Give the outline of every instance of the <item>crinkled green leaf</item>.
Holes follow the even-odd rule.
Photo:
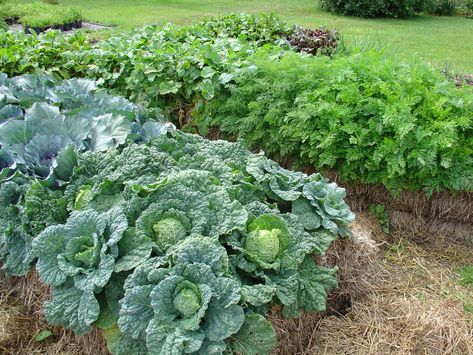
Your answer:
[[[269,355],[270,353],[276,345],[276,336],[275,331],[270,322],[260,315],[254,313],[247,315],[243,324],[239,332],[231,337],[228,342],[231,349],[234,353],[249,355]]]
[[[149,238],[142,236],[137,236],[134,228],[128,228],[124,233],[122,239],[118,242],[119,255],[114,267],[114,272],[118,272],[131,270],[149,258],[152,250],[152,243]]]
[[[216,307],[214,303],[219,301],[214,301],[210,303],[208,312],[207,312],[203,329],[205,332],[208,339],[212,341],[221,341],[236,333],[241,327],[245,319],[244,310],[239,306],[234,304],[229,306],[226,308]]]
[[[51,324],[63,326],[72,330],[79,335],[92,331],[92,323],[97,320],[100,312],[99,304],[95,297],[93,291],[82,291],[72,286],[60,286],[62,287],[53,288],[51,301],[45,303],[44,309],[46,318]]]
[[[149,324],[146,331],[146,343],[150,355],[178,354],[195,352],[199,350],[204,339],[204,335],[203,331],[187,331],[182,328],[176,328],[172,326],[154,319]]]
[[[242,285],[242,301],[250,305],[256,306],[260,306],[269,303],[275,295],[277,289],[276,287],[262,284],[258,284],[254,285]]]

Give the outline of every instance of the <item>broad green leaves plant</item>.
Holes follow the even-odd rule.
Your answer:
[[[240,288],[237,281],[227,276],[228,261],[226,251],[217,241],[196,237],[187,240],[174,248],[170,261],[162,265],[163,259],[150,259],[144,266],[137,268],[134,274],[127,280],[125,296],[121,302],[119,325],[124,336],[136,337],[145,337],[149,354],[173,354],[197,352],[203,348],[220,348],[223,352],[225,345],[224,340],[238,332],[245,320],[245,315],[242,307],[238,305],[240,298]]]
[[[395,193],[404,190],[424,190],[427,194],[444,190],[472,190],[473,173],[472,148],[473,97],[471,90],[457,87],[427,65],[419,61],[399,63],[374,50],[331,58],[307,56],[291,53],[276,58],[262,48],[254,58],[254,69],[240,71],[226,92],[193,114],[193,123],[205,136],[211,128],[218,129],[222,137],[240,138],[253,148],[263,149],[268,155],[289,161],[293,166],[336,170],[344,181],[383,185]],[[326,187],[326,197],[318,197],[317,187],[313,184],[304,188],[307,194],[314,194],[310,204],[323,205],[324,215],[336,223],[336,215],[331,214],[331,196],[341,193]],[[293,184],[288,180],[284,184]]]
[[[34,250],[39,256],[37,267],[41,277],[54,285],[53,301],[46,306],[46,313],[50,320],[81,332],[88,331],[93,323],[105,330],[111,351],[121,355],[135,348],[140,353],[169,353],[241,351],[241,348],[267,355],[274,344],[274,330],[264,318],[265,310],[272,304],[282,304],[285,316],[297,317],[301,309],[309,312],[324,310],[327,293],[337,285],[336,270],[317,266],[311,255],[323,255],[333,240],[340,234],[347,233],[347,225],[354,217],[343,202],[343,194],[319,175],[309,176],[283,169],[261,155],[253,155],[241,145],[220,141],[210,142],[200,137],[176,131],[139,144],[131,143],[123,149],[80,154],[77,166],[65,190],[66,205],[72,212],[65,225],[48,226],[33,242]],[[123,221],[119,239],[112,244],[108,236],[113,230],[95,227],[98,238],[88,238],[93,232],[82,232],[77,219],[85,214],[109,221]],[[98,249],[110,263],[103,270],[100,262],[94,263]],[[81,272],[86,272],[88,285],[95,284],[93,291],[83,288]],[[310,194],[303,190],[313,183],[321,188]],[[330,222],[331,229],[325,228],[323,218]],[[82,308],[85,303],[92,305],[88,311]],[[317,197],[322,202],[312,203]],[[319,223],[309,223],[317,218]]]
[[[83,333],[89,331],[93,322],[97,320],[101,309],[94,293],[100,293],[110,279],[117,263],[120,271],[126,271],[131,269],[148,258],[151,252],[151,243],[147,244],[149,249],[141,255],[142,260],[136,260],[137,252],[131,248],[126,248],[126,241],[133,242],[133,238],[124,235],[129,227],[125,216],[120,209],[116,208],[102,214],[92,210],[79,211],[72,214],[65,225],[56,225],[48,227],[33,240],[32,247],[33,254],[38,257],[37,268],[41,280],[53,286],[53,300],[45,305],[45,316],[54,324],[60,324],[71,328],[77,333]],[[120,242],[125,238],[125,248],[120,249]],[[127,253],[133,253],[133,257],[129,257]],[[122,262],[125,257],[128,262]],[[145,246],[146,241],[142,240]]]
[[[150,121],[145,126],[140,125],[145,118],[140,108],[123,99],[109,96],[103,93],[96,93],[97,87],[96,82],[80,79],[72,79],[59,84],[50,77],[44,76],[26,76],[10,79],[2,77],[0,91],[0,109],[4,112],[3,121],[0,127],[1,177],[10,177],[15,167],[24,173],[52,182],[68,180],[77,161],[77,152],[86,150],[103,151],[123,145],[127,139],[145,139],[149,139],[158,134],[164,133],[166,125]]]
[[[259,46],[266,44],[280,44],[287,47],[283,37],[292,34],[294,29],[275,16],[231,15],[204,21],[188,28],[178,28],[172,25],[160,26],[149,26],[122,34],[114,34],[112,37],[94,44],[90,43],[84,33],[63,36],[54,31],[37,36],[27,35],[12,32],[0,33],[0,70],[11,76],[35,72],[46,72],[60,78],[82,77],[97,80],[99,84],[117,94],[125,96],[134,102],[142,104],[158,115],[163,107],[173,121],[183,123],[187,120],[187,114],[194,104],[200,104],[216,96],[223,86],[231,82],[235,72],[245,65],[246,58]]]

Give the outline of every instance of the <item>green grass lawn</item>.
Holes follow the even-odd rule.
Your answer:
[[[153,23],[172,22],[179,24],[188,24],[207,16],[231,13],[231,12],[274,13],[279,15],[290,22],[309,27],[323,26],[338,29],[349,44],[358,43],[388,47],[403,59],[415,55],[425,58],[439,67],[448,67],[449,69],[473,73],[473,19],[454,17],[436,17],[424,16],[407,20],[385,19],[370,20],[351,17],[334,16],[318,9],[316,0],[284,0],[280,1],[264,0],[212,0],[208,1],[198,0],[60,0],[60,4],[79,6],[88,20],[108,24],[116,25],[121,29]],[[32,0],[16,0],[20,2],[28,2]]]

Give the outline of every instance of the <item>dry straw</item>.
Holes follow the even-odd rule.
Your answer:
[[[32,272],[25,278],[7,278],[0,274],[0,354],[11,355],[31,355],[35,354],[48,355],[96,355],[108,354],[102,337],[98,331],[82,336],[75,336],[72,332],[59,327],[53,327],[48,324],[42,311],[44,301],[48,300],[50,296],[49,288],[38,279],[36,273]],[[37,334],[43,330],[50,330],[53,334],[49,339],[39,342],[34,339]]]
[[[473,354],[473,317],[464,310],[464,302],[473,302],[473,291],[460,286],[455,278],[454,265],[473,263],[473,251],[461,244],[453,244],[450,239],[426,235],[418,239],[421,246],[397,236],[388,241],[374,221],[363,214],[358,214],[353,230],[355,237],[347,244],[337,244],[329,257],[337,259],[341,269],[341,288],[330,297],[328,311],[323,315],[304,316],[301,320],[283,320],[277,313],[271,318],[277,329],[279,340],[276,354],[457,354]],[[336,299],[341,296],[348,302],[343,303]]]

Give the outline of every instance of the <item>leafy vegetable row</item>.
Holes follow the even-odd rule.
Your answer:
[[[286,24],[276,16],[233,15],[207,19],[190,27],[180,29],[170,25],[163,27],[151,26],[115,35],[93,45],[82,32],[64,36],[54,31],[38,36],[25,35],[18,32],[0,32],[0,70],[11,76],[27,73],[46,72],[60,78],[81,77],[97,80],[99,85],[110,90],[112,94],[121,95],[154,111],[164,108],[171,121],[183,123],[188,119],[193,106],[201,104],[217,95],[221,88],[232,80],[234,73],[252,64],[245,61],[259,46],[276,45],[275,52],[288,47],[290,42],[299,50],[315,53],[331,53],[338,42],[334,31],[305,31]]]
[[[114,97],[98,90],[95,82],[82,79],[72,79],[59,83],[51,77],[27,75],[10,79],[0,72],[0,178],[12,176],[16,171],[55,183],[58,180],[66,181],[70,178],[79,151],[103,151],[117,147],[130,139],[148,139],[166,129],[167,125],[159,122],[149,120],[145,123],[148,117],[144,109],[120,97]]]
[[[254,64],[251,70],[242,70],[227,87],[226,93],[211,101],[193,114],[193,123],[205,136],[211,127],[217,127],[223,136],[243,139],[250,147],[262,149],[271,156],[292,160],[296,166],[314,166],[318,169],[335,168],[345,181],[384,185],[394,192],[404,190],[423,190],[429,193],[443,189],[473,191],[473,96],[470,90],[457,88],[423,62],[399,63],[376,51],[369,51],[331,58],[307,56],[290,53],[275,57],[263,49],[251,60]]]
[[[34,36],[11,32],[0,33],[0,70],[11,76],[28,73],[46,72],[62,78],[84,77],[96,80],[102,86],[112,90],[112,94],[120,94],[153,110],[164,107],[173,114],[173,119],[184,119],[187,106],[201,99],[210,100],[221,86],[232,79],[232,72],[244,65],[245,58],[258,46],[268,43],[276,43],[283,42],[282,36],[290,35],[294,30],[274,16],[229,15],[229,16],[205,21],[188,28],[178,29],[170,25],[164,27],[150,26],[127,33],[117,34],[106,40],[93,44],[81,33],[65,36],[53,31],[44,35]]]
[[[320,176],[287,171],[262,155],[252,154],[240,144],[209,140],[157,126],[159,130],[148,141],[146,130],[138,129],[125,140],[106,139],[108,149],[77,149],[72,174],[51,184],[42,174],[38,180],[28,166],[0,181],[0,260],[7,275],[25,275],[34,263],[41,279],[52,287],[52,301],[45,303],[45,315],[50,322],[69,328],[81,335],[96,326],[102,329],[114,354],[247,353],[268,354],[275,345],[275,331],[264,317],[270,305],[281,304],[285,316],[297,317],[301,309],[310,312],[324,310],[327,293],[337,285],[336,270],[318,266],[314,255],[323,255],[333,240],[348,233],[347,227],[354,217],[344,202],[344,191]],[[119,111],[134,122],[137,118],[137,107],[122,99],[110,97],[95,89],[93,83],[82,80],[70,80],[59,85],[48,78],[28,76],[4,80],[2,99],[15,97],[22,107],[38,107],[42,99],[60,112],[27,111],[23,120],[13,114],[0,129],[12,122],[40,121],[41,135],[55,132],[73,110],[81,113],[88,102],[99,111]],[[89,136],[94,127],[86,124],[83,136]],[[15,112],[15,104],[7,103],[8,111]]]

